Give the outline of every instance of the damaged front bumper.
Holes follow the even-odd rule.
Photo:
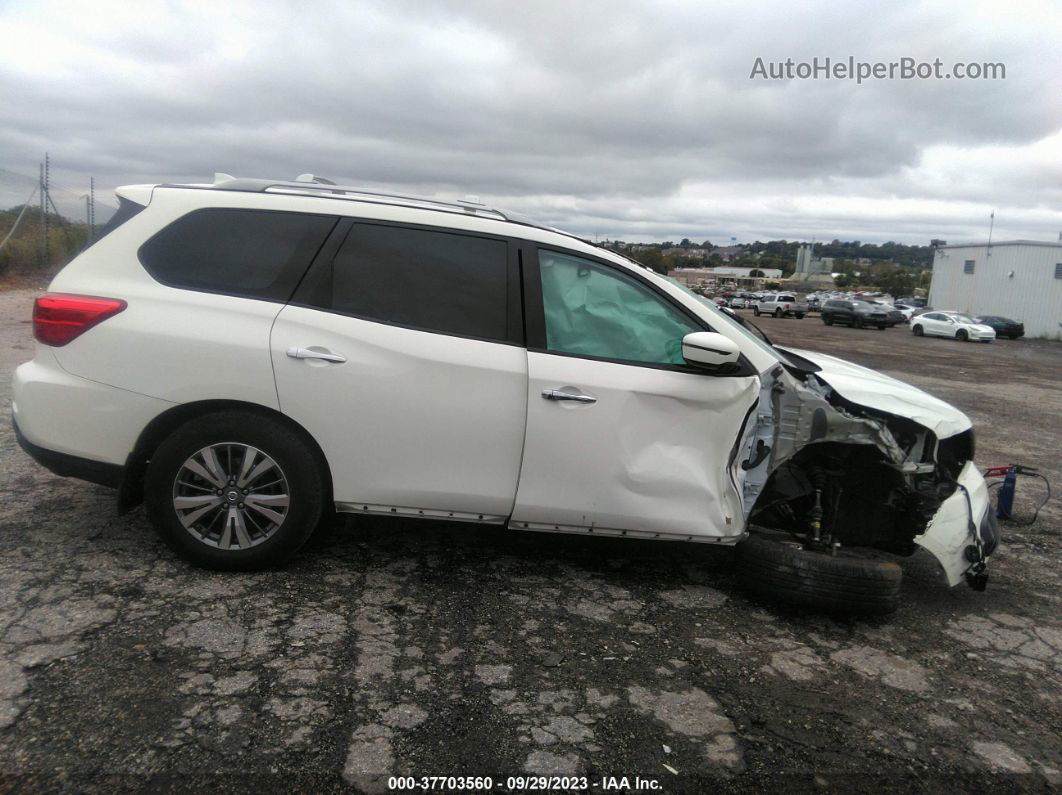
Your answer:
[[[804,351],[790,351],[797,356],[796,367],[774,369],[764,381],[755,425],[745,438],[742,490],[748,521],[776,530],[785,531],[811,545],[873,548],[906,556],[921,546],[937,558],[951,587],[965,580],[975,589],[983,589],[987,580],[987,560],[999,543],[999,527],[990,505],[987,486],[973,462],[974,440],[969,419],[955,408],[907,384],[841,360]]]
[[[998,545],[1000,538],[999,526],[990,504],[986,483],[972,461],[967,461],[958,478],[958,486],[953,494],[942,502],[937,512],[928,524],[924,533],[915,537],[913,541],[934,555],[943,567],[949,586],[957,585],[967,575],[971,585],[983,587],[984,575],[983,565]]]

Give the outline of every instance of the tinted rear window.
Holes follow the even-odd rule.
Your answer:
[[[444,232],[399,227],[358,224],[353,227],[336,256],[333,272],[333,309],[339,312],[428,331],[493,340],[507,340],[508,292],[507,243],[500,240]]]
[[[157,280],[169,286],[279,301],[288,300],[302,275],[335,223],[336,217],[296,213],[220,208],[212,208],[195,211],[177,220],[159,232],[140,248],[139,257],[146,270]]]

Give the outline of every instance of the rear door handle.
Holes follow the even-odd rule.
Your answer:
[[[286,356],[296,359],[314,359],[334,363],[343,363],[347,361],[345,356],[327,351],[298,347],[289,347],[286,352]]]
[[[573,401],[590,404],[598,402],[597,399],[588,395],[582,394],[565,392],[558,390],[547,389],[542,391],[542,397],[548,400],[563,401]]]

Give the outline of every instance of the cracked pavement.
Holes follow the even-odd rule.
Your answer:
[[[91,792],[217,790],[386,791],[388,775],[549,775],[634,776],[657,779],[664,791],[855,788],[884,791],[965,790],[1045,791],[1062,787],[1062,577],[1062,510],[1050,503],[1034,527],[1006,525],[987,593],[946,588],[934,561],[922,552],[906,560],[903,603],[891,619],[841,619],[752,600],[735,588],[729,550],[678,544],[535,534],[446,523],[361,518],[329,525],[283,570],[249,574],[209,574],[180,562],[155,538],[140,510],[118,519],[112,491],[47,473],[20,451],[6,421],[0,439],[4,502],[0,530],[0,791],[68,790]],[[825,328],[816,320],[763,320],[772,336],[884,369],[956,404],[975,418],[982,467],[1018,458],[1060,483],[1062,346],[1033,341],[978,346],[914,338],[902,327],[885,332]],[[0,293],[2,391],[9,401],[11,370],[33,352],[28,321],[32,291]],[[1017,510],[1027,513],[1039,493],[1032,481],[1020,480]]]

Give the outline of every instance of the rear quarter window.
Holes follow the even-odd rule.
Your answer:
[[[310,263],[336,222],[333,216],[246,209],[209,208],[195,211],[178,219],[157,233],[142,246],[139,252],[140,261],[149,274],[159,282],[173,287],[278,301],[287,301]]]

